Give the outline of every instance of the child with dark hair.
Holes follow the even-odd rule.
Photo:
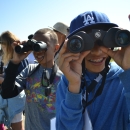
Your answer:
[[[130,130],[130,67],[130,45],[129,36],[130,32],[128,30],[122,31],[124,33],[119,33],[123,29],[118,27],[118,25],[110,22],[106,14],[100,12],[94,11],[87,11],[81,14],[80,14],[71,21],[70,28],[70,34],[64,44],[60,51],[59,56],[59,67],[64,74],[58,86],[56,98],[56,130]],[[114,47],[120,47],[118,50],[113,50]],[[109,62],[111,57],[115,62]]]

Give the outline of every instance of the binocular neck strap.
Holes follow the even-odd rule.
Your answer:
[[[44,87],[45,88],[45,95],[46,97],[49,96],[51,94],[51,88],[52,88],[52,85],[55,78],[58,68],[55,62],[53,67],[52,67],[51,76],[49,73],[46,69],[43,71],[43,73],[42,72],[41,85],[42,85],[42,87]],[[49,76],[50,75],[50,76]]]
[[[49,73],[50,72],[46,71],[46,70],[45,68],[42,75],[42,79],[46,79],[47,81],[47,85],[45,86],[44,84],[43,87],[47,87],[51,84],[52,84],[56,75],[58,68],[55,62],[52,68],[51,74],[52,75],[48,76],[47,72]]]
[[[106,60],[105,65],[105,69],[101,72],[99,74],[97,78],[93,80],[89,86],[88,87],[85,79],[85,68],[83,68],[83,75],[82,80],[83,84],[82,82],[81,87],[83,90],[85,86],[86,91],[85,94],[86,94],[85,97],[85,100],[83,97],[82,101],[83,109],[83,114],[85,111],[86,107],[92,103],[100,94],[101,96],[101,94],[103,90],[106,78],[106,76],[109,70],[109,62],[111,58],[110,57]],[[96,88],[96,86],[101,79],[102,79],[101,85],[99,87],[96,92],[94,96],[91,100],[88,101],[88,97],[91,92]],[[83,66],[85,66],[85,62],[84,60]]]

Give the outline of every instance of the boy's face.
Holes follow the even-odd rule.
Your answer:
[[[94,47],[86,57],[85,60],[85,65],[88,71],[92,72],[97,73],[101,72],[105,67],[105,62],[108,56],[108,55],[104,53],[100,50],[100,46],[96,44],[95,43]]]
[[[37,52],[34,51],[33,53],[36,60],[44,67],[51,68],[53,66],[54,62],[54,57],[56,50],[55,46],[53,42],[53,41],[50,40],[50,34],[48,33],[44,34],[36,34],[33,36],[33,40],[34,39],[38,41],[42,41],[46,43],[47,45],[47,51],[44,50]]]

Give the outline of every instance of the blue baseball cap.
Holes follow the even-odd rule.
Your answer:
[[[81,14],[80,14],[71,21],[70,26],[70,35],[68,37],[76,33],[76,32],[83,31],[88,29],[92,29],[93,27],[93,29],[99,27],[99,28],[101,27],[108,28],[108,29],[112,27],[118,27],[118,25],[110,22],[110,21],[106,14],[100,12],[94,11],[89,11],[85,12]]]

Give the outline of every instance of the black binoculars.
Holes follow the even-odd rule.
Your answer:
[[[30,51],[33,51],[38,52],[42,50],[47,50],[47,44],[46,43],[41,41],[37,41],[33,39],[29,39],[26,43],[19,45],[18,44],[15,48],[15,52],[18,53],[22,53]]]
[[[127,30],[122,29],[122,28],[117,27],[113,27],[111,28],[107,31],[102,30],[98,29],[92,29],[92,30],[87,32],[83,31],[77,32],[77,33],[73,35],[69,38],[68,39],[67,47],[69,51],[73,53],[77,53],[85,51],[90,50],[93,48],[95,43],[101,46],[104,46],[108,48],[120,47],[124,47],[130,45],[130,32]]]

